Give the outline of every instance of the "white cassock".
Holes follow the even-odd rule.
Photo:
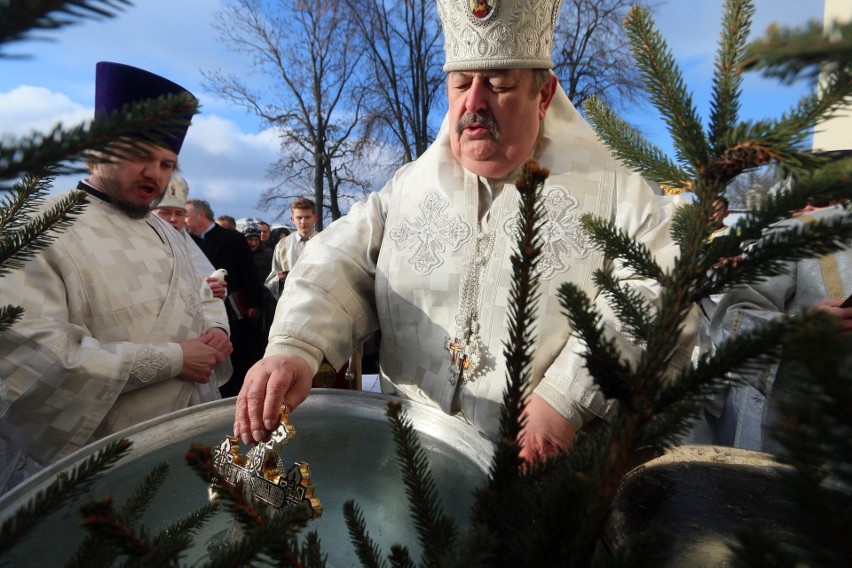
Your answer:
[[[0,337],[0,455],[6,460],[0,472],[0,492],[10,477],[30,474],[94,440],[140,422],[217,397],[218,384],[230,376],[226,369],[217,369],[213,383],[202,385],[178,379],[184,362],[180,342],[201,336],[213,328],[229,329],[224,304],[213,296],[202,274],[198,274],[185,238],[155,215],[133,220],[105,201],[90,197],[84,212],[47,249],[39,253],[22,268],[0,278],[0,295],[4,304],[21,305],[26,310],[22,319]],[[60,197],[49,198],[47,206]]]
[[[314,235],[305,239],[298,232],[294,231],[276,244],[273,253],[271,271],[264,283],[266,287],[276,300],[280,297],[281,289],[281,282],[278,276],[280,272],[290,272],[305,248],[308,242]]]
[[[266,354],[289,353],[305,356],[315,371],[323,355],[338,369],[362,340],[378,327],[382,333],[380,352],[382,391],[429,403],[474,425],[493,440],[499,431],[499,414],[507,378],[502,344],[506,341],[511,273],[510,255],[514,248],[519,197],[514,184],[518,171],[502,180],[487,180],[463,169],[450,150],[447,119],[434,143],[418,160],[399,169],[383,189],[352,208],[349,214],[312,239],[288,277],[276,314]],[[532,376],[535,391],[577,427],[607,414],[608,405],[584,367],[583,349],[564,316],[556,293],[562,282],[574,282],[596,299],[592,273],[606,262],[581,230],[580,215],[589,212],[609,220],[652,250],[663,267],[669,266],[679,251],[669,234],[670,222],[679,200],[655,194],[641,177],[618,164],[579,115],[560,86],[548,112],[533,156],[552,173],[545,186],[544,252],[539,264],[541,281]],[[473,313],[477,321],[481,349],[470,351],[479,361],[462,380],[452,369],[448,344],[455,338],[467,338]],[[620,327],[601,296],[594,302],[604,315],[604,322],[629,355],[640,348],[616,332]],[[618,271],[635,289],[655,304],[660,292],[658,284]],[[687,365],[695,326],[692,320],[678,358]]]

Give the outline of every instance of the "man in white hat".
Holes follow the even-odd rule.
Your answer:
[[[418,160],[401,168],[381,191],[374,193],[314,239],[288,277],[273,324],[265,358],[250,371],[237,402],[234,433],[246,441],[264,439],[275,425],[281,401],[293,409],[308,395],[312,377],[323,357],[339,367],[358,344],[378,327],[382,331],[381,380],[383,391],[438,406],[496,440],[503,393],[508,383],[502,345],[506,341],[511,271],[519,197],[514,184],[526,159],[532,157],[552,172],[544,189],[547,223],[543,255],[538,266],[541,278],[536,347],[531,371],[534,389],[526,404],[526,426],[519,439],[524,460],[543,459],[567,448],[579,427],[607,415],[608,404],[586,371],[583,348],[564,317],[556,293],[561,283],[573,282],[588,292],[604,315],[604,324],[627,353],[639,349],[617,331],[617,322],[592,283],[592,272],[607,262],[581,231],[580,216],[587,212],[609,219],[651,249],[664,266],[678,253],[668,231],[674,204],[669,198],[656,195],[640,176],[621,167],[575,110],[550,70],[553,32],[560,1],[489,0],[484,11],[468,0],[437,0],[444,29],[449,112],[434,143]],[[653,302],[660,292],[654,284],[619,270],[625,282]],[[466,368],[457,365],[461,351],[470,363]],[[691,344],[679,354],[685,364]]]
[[[193,264],[198,274],[205,278],[214,296],[220,299],[224,299],[226,295],[226,284],[224,280],[210,275],[216,270],[186,230],[186,218],[187,214],[186,203],[188,199],[189,188],[185,179],[178,174],[173,174],[163,196],[152,210],[152,213],[168,223],[186,240],[188,248],[191,254]]]
[[[188,123],[195,109],[195,100],[183,87],[142,69],[110,62],[99,62],[96,71],[96,121],[120,111],[130,103],[169,94],[187,98],[187,126],[158,145],[143,143],[137,146],[142,152],[108,162],[90,160],[90,175],[77,186],[90,195],[86,209],[58,239],[19,269],[0,279],[0,295],[6,303],[24,306],[25,315],[0,338],[0,493],[31,474],[95,440],[148,419],[218,397],[217,385],[209,383],[216,366],[225,363],[232,350],[225,308],[195,271],[185,241],[169,225],[150,213],[151,204],[162,195],[175,168]]]

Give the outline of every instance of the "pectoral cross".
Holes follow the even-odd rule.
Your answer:
[[[445,349],[449,351],[451,363],[448,376],[448,381],[451,385],[455,385],[458,380],[463,378],[463,371],[465,367],[467,356],[465,352],[466,348],[465,343],[457,337],[451,338],[447,337],[445,345]]]

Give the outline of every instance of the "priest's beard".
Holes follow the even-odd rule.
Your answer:
[[[110,197],[111,203],[123,213],[133,219],[142,219],[149,213],[152,207],[161,200],[165,192],[165,188],[161,191],[159,196],[150,204],[146,204],[142,205],[131,202],[123,196],[118,182],[112,179],[106,178],[101,178],[104,188],[101,188],[104,193]]]

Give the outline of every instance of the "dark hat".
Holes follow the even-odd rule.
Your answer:
[[[247,238],[252,237],[261,238],[261,233],[259,227],[255,224],[248,224],[243,230],[243,235]]]
[[[96,70],[95,120],[108,117],[128,104],[172,94],[186,93],[194,97],[191,92],[177,84],[153,73],[131,66],[110,62],[97,62]],[[171,132],[171,135],[163,138],[165,146],[177,154],[180,150],[189,125],[184,128]],[[185,117],[190,120],[194,112],[189,111]]]

